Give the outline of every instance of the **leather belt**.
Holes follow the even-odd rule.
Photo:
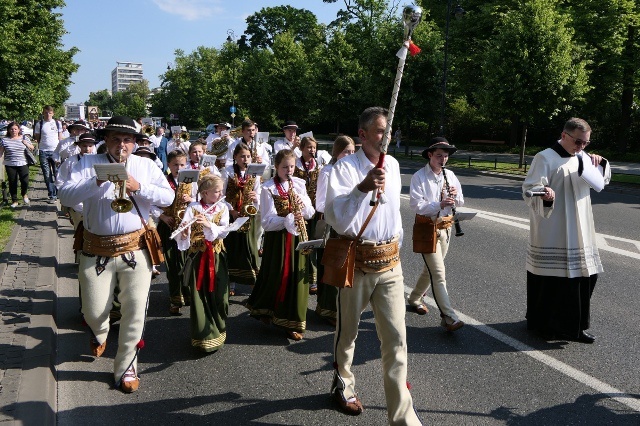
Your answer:
[[[146,244],[143,235],[145,231],[143,227],[139,230],[125,234],[101,236],[92,233],[85,229],[83,233],[84,240],[83,242],[82,251],[89,254],[106,257],[117,257],[122,254],[146,248]]]

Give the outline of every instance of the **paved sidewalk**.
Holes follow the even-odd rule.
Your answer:
[[[40,173],[29,191],[32,206],[22,207],[16,225],[0,260],[0,424],[15,424],[38,425],[55,424],[56,408],[55,338],[57,327],[54,320],[55,298],[57,282],[56,274],[58,241],[56,219],[57,215],[56,206],[46,203],[47,193]]]

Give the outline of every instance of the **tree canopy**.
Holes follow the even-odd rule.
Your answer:
[[[74,55],[79,51],[75,47],[64,51],[61,40],[65,32],[64,24],[59,13],[53,11],[64,6],[64,0],[23,0],[0,2],[0,35],[0,58],[0,116],[21,119],[38,116],[43,106],[49,104],[61,108],[63,103],[69,96],[68,88],[71,82],[71,76],[79,67],[73,61]]]

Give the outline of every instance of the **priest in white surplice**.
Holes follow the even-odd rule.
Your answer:
[[[601,188],[610,181],[610,168],[607,160],[597,155],[587,155],[583,150],[590,142],[591,128],[586,121],[572,117],[565,125],[559,141],[553,147],[543,150],[535,156],[528,174],[522,186],[524,198],[530,208],[530,236],[527,257],[527,327],[548,339],[560,338],[589,343],[595,342],[595,337],[586,331],[590,323],[590,300],[598,276],[603,270],[597,247],[590,195],[591,188],[597,186],[589,179],[585,170],[597,171],[600,175]]]

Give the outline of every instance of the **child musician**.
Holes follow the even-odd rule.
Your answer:
[[[223,181],[219,176],[206,176],[198,182],[200,201],[191,203],[185,212],[183,223],[188,223],[191,219],[196,218],[195,222],[177,237],[178,250],[188,251],[188,255],[192,260],[190,270],[185,270],[185,274],[189,274],[189,280],[192,297],[190,311],[192,346],[204,352],[215,352],[224,345],[226,338],[226,320],[228,313],[228,280],[227,258],[223,242],[228,233],[225,228],[229,223],[229,211],[225,202],[214,205],[222,197]]]
[[[330,172],[336,162],[342,158],[355,152],[355,144],[352,138],[343,135],[336,138],[333,145],[332,157],[328,165],[322,168],[319,175],[318,180],[315,206],[317,211],[317,215],[323,216]],[[325,249],[317,249],[318,269],[318,283],[316,313],[334,326],[336,325],[337,309],[336,307],[337,287],[327,285],[322,282],[322,278],[324,273],[324,266],[320,263]],[[318,222],[318,227],[323,222]]]
[[[181,221],[188,205],[195,200],[194,191],[195,183],[178,183],[179,170],[185,167],[187,160],[187,156],[183,151],[175,150],[167,155],[168,166],[170,173],[166,176],[169,184],[176,194],[173,203],[168,207],[164,209],[153,207],[151,213],[158,224],[157,229],[160,236],[165,256],[165,263],[167,271],[167,277],[169,288],[170,305],[169,310],[170,315],[180,315],[180,307],[190,306],[191,296],[187,281],[180,274],[185,262],[185,255],[178,249],[176,241],[170,238],[171,233],[175,230]]]
[[[226,196],[226,202],[232,206],[230,212],[231,220],[234,221],[239,217],[249,216],[250,218],[238,231],[230,233],[226,240],[226,246],[229,262],[230,296],[235,296],[235,283],[254,286],[258,272],[258,239],[260,225],[256,219],[256,214],[259,207],[259,196],[261,189],[261,176],[249,175],[245,172],[252,159],[250,148],[243,142],[237,144],[233,152],[233,165],[223,169],[224,192]]]
[[[307,194],[312,202],[313,207],[315,207],[318,177],[321,169],[324,164],[320,164],[316,158],[317,146],[316,140],[312,137],[302,137],[300,145],[301,155],[296,161],[296,166],[293,175],[305,181]],[[309,291],[311,295],[317,293],[317,253],[314,251],[308,255],[306,268],[310,285]],[[315,217],[307,222],[307,234],[313,239],[318,219],[319,218]]]
[[[307,194],[304,181],[292,176],[295,166],[296,157],[293,151],[285,149],[278,152],[275,158],[276,176],[263,185],[260,201],[262,216],[261,222],[264,229],[264,253],[256,284],[247,302],[247,306],[251,316],[261,319],[264,323],[272,323],[285,329],[292,340],[301,340],[306,327],[306,315],[308,299],[308,282],[305,268],[308,256],[295,249],[301,239],[300,234],[305,231],[304,220],[312,218],[315,211]]]

